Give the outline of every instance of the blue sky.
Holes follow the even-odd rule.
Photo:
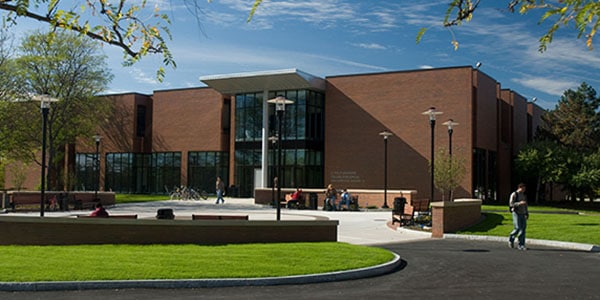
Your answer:
[[[168,69],[164,83],[156,82],[155,73],[162,57],[147,57],[132,67],[121,67],[122,53],[118,48],[103,46],[115,78],[106,93],[138,92],[148,94],[158,90],[204,86],[199,80],[199,76],[295,68],[320,77],[337,75],[408,70],[471,65],[482,62],[481,70],[501,83],[502,87],[511,89],[528,98],[538,97],[537,104],[551,110],[566,88],[576,88],[584,80],[600,92],[600,49],[588,51],[584,39],[577,39],[573,26],[559,31],[546,53],[538,53],[538,39],[551,23],[538,24],[539,13],[524,15],[508,13],[505,8],[508,0],[482,1],[472,22],[453,28],[452,32],[441,26],[448,1],[397,0],[385,1],[324,0],[293,1],[264,1],[251,22],[245,22],[254,0],[229,0],[197,1],[202,10],[199,23],[187,7],[176,0],[150,0],[171,17],[173,39],[169,44],[178,65],[177,69]],[[421,27],[429,28],[419,45],[414,41]],[[453,33],[460,44],[455,52],[451,43]]]

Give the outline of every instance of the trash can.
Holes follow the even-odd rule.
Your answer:
[[[233,185],[231,185],[227,190],[227,195],[230,197],[238,198],[239,196],[239,188],[237,186]]]
[[[175,217],[173,211],[173,209],[158,209],[156,217],[158,219],[168,219],[173,220]]]
[[[309,193],[309,209],[313,210],[317,210],[318,208],[318,197],[316,193]]]
[[[404,213],[404,209],[407,202],[407,199],[404,197],[396,197],[395,199],[394,197],[393,208],[393,215],[401,215]]]

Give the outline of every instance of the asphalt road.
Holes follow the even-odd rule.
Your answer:
[[[600,299],[600,253],[532,246],[528,252],[509,249],[505,243],[490,241],[477,241],[458,239],[429,239],[379,245],[401,255],[404,263],[402,268],[388,275],[356,280],[316,284],[273,286],[217,288],[169,290],[147,289],[68,291],[46,292],[0,292],[0,299],[84,299],[88,300],[105,299],[263,299],[447,299]]]

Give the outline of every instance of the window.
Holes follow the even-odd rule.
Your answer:
[[[188,186],[192,187],[197,190],[201,191],[203,190],[209,193],[216,193],[215,188],[216,177],[219,176],[226,181],[229,176],[229,156],[227,152],[188,152]]]
[[[136,136],[139,137],[144,137],[146,133],[146,107],[142,105],[137,105],[136,122]]]
[[[179,186],[181,181],[181,152],[166,152],[162,153],[143,154],[139,153],[110,153],[106,154],[105,190],[110,190],[122,193],[166,193],[166,188],[171,188],[175,186]]]
[[[88,190],[94,190],[99,187],[97,187],[97,178],[99,170],[96,164],[96,157],[95,153],[76,153],[76,180],[74,183],[74,189],[77,190],[87,191]]]
[[[256,141],[260,141],[262,137],[262,93],[252,93],[248,94],[236,95],[236,141],[243,141],[247,142]]]
[[[474,189],[473,194],[477,198],[484,200],[497,200],[497,184],[496,186],[497,178],[497,153],[493,151],[489,151],[484,149],[475,148],[473,151],[473,185]]]

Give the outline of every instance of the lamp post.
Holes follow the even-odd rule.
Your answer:
[[[453,119],[449,119],[449,120],[441,124],[448,126],[449,146],[449,156],[452,157],[452,141],[453,127],[459,125],[459,123],[453,121]]]
[[[276,180],[275,159],[276,161],[275,154],[275,145],[277,141],[278,137],[276,136],[271,136],[267,139],[271,142],[272,156],[272,164],[273,168],[271,176],[272,176],[272,202],[271,202],[274,207],[275,204],[275,190]]]
[[[278,124],[278,133],[277,137],[278,147],[278,153],[277,172],[276,177],[278,178],[277,191],[276,207],[277,213],[277,221],[279,221],[281,217],[281,210],[280,206],[281,196],[281,186],[283,183],[281,182],[282,164],[282,138],[283,134],[282,130],[283,120],[285,109],[286,104],[291,104],[295,103],[291,100],[287,99],[283,96],[280,95],[275,98],[268,100],[267,103],[274,104],[276,112]]]
[[[98,133],[94,137],[96,148],[95,156],[94,165],[96,176],[96,183],[95,188],[94,201],[98,201],[98,192],[100,185],[100,165],[99,152],[99,148],[101,137]]]
[[[449,152],[449,158],[452,166],[452,141],[453,127],[459,125],[459,123],[453,121],[453,119],[449,119],[449,120],[443,123],[443,125],[446,125],[448,129],[449,143],[448,154]],[[449,201],[452,201],[453,193],[452,189],[450,189],[449,194]]]
[[[392,136],[393,134],[387,130],[382,131],[378,134],[383,137],[384,141],[384,202],[382,208],[389,208],[388,204],[387,203],[387,194],[388,182],[387,159],[387,155],[388,137]]]
[[[46,141],[47,123],[50,106],[50,103],[58,101],[58,99],[52,98],[47,95],[36,95],[31,98],[35,101],[40,101],[40,106],[42,117],[42,142],[41,165],[41,179],[40,202],[40,217],[44,217],[46,181]]]
[[[436,120],[436,116],[442,114],[442,112],[437,111],[436,112],[435,107],[431,107],[426,111],[421,114],[429,116],[429,121],[431,129],[431,162],[430,193],[430,202],[434,202],[434,157],[434,132]]]

